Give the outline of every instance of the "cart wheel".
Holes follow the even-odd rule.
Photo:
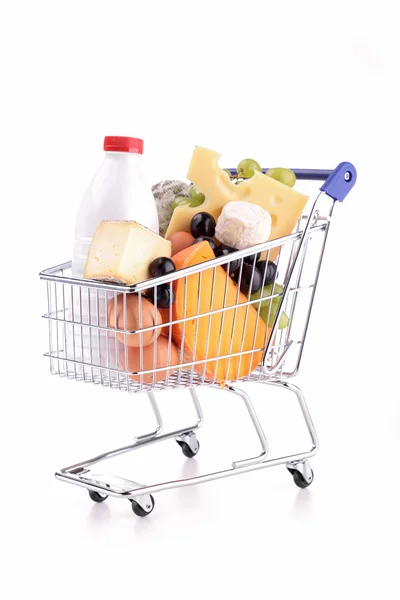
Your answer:
[[[150,495],[150,500],[151,504],[148,504],[148,510],[146,510],[139,504],[134,500],[129,500],[131,501],[132,509],[135,515],[142,517],[148,516],[153,510],[155,505],[155,503],[154,499],[152,495]]]
[[[194,458],[192,457],[196,456],[199,451],[200,447],[200,443],[197,439],[196,450],[197,451],[193,451],[191,447],[185,442],[178,440],[176,440],[177,442],[180,446],[185,457],[190,458]]]
[[[100,503],[104,501],[108,498],[108,495],[103,495],[97,492],[92,490],[88,490],[91,500],[97,503]]]
[[[311,479],[310,481],[306,481],[306,480],[303,476],[298,470],[294,470],[292,473],[294,482],[299,488],[304,489],[308,487],[312,483],[314,478],[314,474],[312,470],[311,471]]]

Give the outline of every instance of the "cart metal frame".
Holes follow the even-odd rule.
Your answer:
[[[99,473],[91,469],[94,465],[112,457],[170,439],[175,439],[186,457],[192,458],[200,451],[196,433],[203,423],[203,415],[197,392],[198,385],[221,389],[214,376],[214,380],[207,379],[199,367],[208,362],[216,362],[214,357],[189,362],[183,359],[183,349],[179,368],[170,369],[170,350],[168,357],[168,367],[143,370],[142,348],[140,348],[140,370],[129,371],[127,335],[139,335],[158,326],[131,331],[126,328],[126,294],[136,293],[141,301],[143,291],[158,285],[172,285],[175,280],[184,278],[186,287],[190,275],[198,275],[201,289],[201,272],[230,262],[231,258],[223,257],[133,286],[121,286],[73,278],[68,274],[70,262],[42,271],[39,276],[47,282],[48,312],[43,316],[49,323],[49,352],[45,354],[49,359],[52,373],[72,379],[99,384],[129,392],[146,392],[155,420],[155,429],[134,439],[133,443],[101,454],[57,471],[55,475],[58,479],[87,489],[92,500],[102,503],[108,496],[130,499],[135,514],[146,517],[154,508],[153,493],[169,489],[188,486],[251,471],[284,464],[292,475],[297,486],[301,488],[308,487],[314,479],[309,460],[318,451],[318,438],[303,394],[299,388],[287,380],[298,374],[331,219],[335,202],[343,200],[356,182],[356,171],[352,163],[340,163],[334,171],[310,170],[294,170],[298,179],[319,180],[324,182],[307,215],[300,219],[296,231],[288,236],[235,253],[235,258],[241,259],[240,278],[244,259],[263,252],[268,260],[270,249],[281,247],[277,265],[285,248],[289,249],[284,268],[283,292],[275,293],[275,280],[269,304],[269,320],[273,299],[278,298],[279,304],[268,339],[263,348],[263,360],[245,376],[225,384],[224,390],[237,395],[243,400],[261,447],[260,455],[234,461],[230,468],[187,478],[146,485],[127,479]],[[311,449],[270,460],[268,441],[249,395],[235,384],[248,381],[282,388],[296,395],[311,442]],[[164,433],[162,416],[154,392],[178,387],[188,388],[195,412],[194,422],[189,426]],[[105,324],[100,322],[100,302],[124,293],[124,327],[111,327],[107,315]],[[311,284],[303,284],[303,278],[310,242],[314,236],[319,238],[317,258],[311,277]],[[308,300],[303,307],[300,339],[296,340],[292,328],[301,291],[309,291]],[[247,302],[215,310],[211,305],[209,313],[201,312],[201,318],[208,317],[210,324],[212,316],[216,313],[252,305],[260,311],[262,299],[257,301],[248,297]],[[282,331],[278,330],[279,319],[284,308],[290,313],[289,327]],[[321,216],[319,208],[323,198],[328,199],[330,207],[327,216]],[[82,341],[85,331],[89,331],[89,357],[85,354]],[[105,338],[107,347],[106,364],[101,356],[100,336]],[[112,335],[115,339],[116,364],[109,359]],[[239,361],[246,352],[242,351],[236,354],[218,355],[218,359],[227,360],[239,355]],[[173,325],[189,318],[173,321],[171,312],[169,331],[169,345]],[[285,368],[290,354],[295,355],[292,369]],[[121,351],[116,335],[123,335],[124,343]],[[68,349],[68,340],[72,331],[72,353]],[[79,306],[78,315],[72,307],[68,316],[68,306]],[[121,368],[120,351],[125,357],[125,365]],[[160,371],[165,373],[162,382],[157,379]],[[88,314],[84,314],[85,300],[88,308]],[[95,346],[96,336],[98,341],[96,358]],[[77,327],[81,337],[75,333]]]

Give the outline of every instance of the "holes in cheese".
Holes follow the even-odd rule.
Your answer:
[[[272,227],[271,229],[275,228],[275,230],[278,223],[278,218],[276,214],[271,213],[270,215],[271,217]]]
[[[167,238],[177,231],[190,231],[190,221],[195,214],[200,211],[210,213],[217,220],[225,204],[233,200],[244,201],[257,204],[271,214],[272,224],[270,241],[291,233],[302,214],[307,201],[308,197],[274,179],[256,171],[254,176],[235,185],[230,179],[227,173],[218,166],[218,162],[221,155],[213,150],[196,146],[192,158],[187,175],[187,178],[195,184],[198,191],[205,194],[205,200],[201,207],[178,206],[173,214],[166,234]],[[279,253],[279,247],[271,249],[269,260],[274,261]]]
[[[219,266],[207,269],[201,273],[183,277],[174,283],[176,298],[173,308],[173,319],[193,318],[173,326],[173,339],[179,348],[183,339],[185,362],[190,362],[258,349],[259,350],[240,356],[212,361],[195,366],[196,371],[201,375],[221,383],[227,380],[234,380],[249,374],[261,361],[263,353],[262,348],[266,339],[266,326],[253,306],[234,308],[230,307],[247,301],[247,297],[242,294],[223,268]],[[203,242],[187,248],[173,257],[177,269],[183,269],[213,259],[214,254],[208,242]],[[196,316],[221,308],[225,310],[210,316]]]
[[[162,256],[171,257],[171,243],[135,221],[102,221],[97,228],[92,240],[84,270],[84,278],[121,283],[129,285],[141,282],[150,278],[149,266],[154,259]]]

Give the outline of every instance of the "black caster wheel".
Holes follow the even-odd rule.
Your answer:
[[[200,448],[200,444],[198,440],[197,443],[197,450],[194,452],[189,445],[185,442],[178,440],[176,440],[179,445],[181,448],[183,455],[188,458],[192,458],[198,454]]]
[[[132,509],[135,515],[139,516],[140,517],[145,517],[149,515],[153,510],[155,505],[155,503],[154,499],[152,495],[150,495],[150,500],[151,504],[148,505],[148,510],[146,510],[139,504],[134,500],[130,500],[131,502]]]
[[[90,499],[96,503],[100,503],[104,501],[108,498],[108,495],[103,495],[97,492],[92,490],[88,490]]]
[[[312,476],[310,481],[306,481],[306,480],[300,472],[296,470],[294,470],[293,474],[292,472],[294,482],[299,488],[304,489],[311,485],[313,481],[314,477],[313,471],[311,469],[311,476]]]

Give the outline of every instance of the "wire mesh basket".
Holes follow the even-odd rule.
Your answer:
[[[71,279],[71,263],[66,263],[42,272],[41,277],[47,280],[47,311],[44,317],[48,322],[50,370],[53,374],[133,392],[240,380],[268,378],[281,379],[297,374],[327,231],[328,217],[316,213],[300,251],[300,244],[307,217],[300,219],[293,234],[233,255],[212,260],[177,272],[172,276],[153,279],[134,286],[112,285]],[[268,269],[264,270],[262,288],[267,288],[265,294],[255,299],[250,292],[257,258],[264,258],[267,265],[271,249],[280,248],[273,278],[266,279]],[[174,291],[180,284],[181,319],[174,319],[172,307],[163,311],[164,321],[157,324],[157,287],[167,285]],[[230,281],[229,266],[239,260],[237,294],[233,301],[227,292]],[[143,323],[144,303],[148,306],[149,298],[153,298],[153,325],[145,327]],[[128,329],[132,294],[139,318],[138,329]],[[194,329],[192,353],[185,348],[184,334],[187,327]],[[249,291],[245,297],[239,291],[245,268],[250,275]],[[197,297],[196,306],[188,307],[189,287]],[[288,325],[282,329],[277,328],[283,311],[287,317]],[[200,333],[202,337],[202,359],[196,359]],[[261,314],[268,325],[259,336]],[[154,358],[149,369],[145,364],[149,353]],[[245,350],[245,335],[252,337]],[[216,291],[217,276],[223,288]],[[272,337],[274,319],[278,324]],[[295,267],[289,283],[288,273]],[[222,337],[228,350],[223,349]],[[207,296],[201,302],[202,293]]]

